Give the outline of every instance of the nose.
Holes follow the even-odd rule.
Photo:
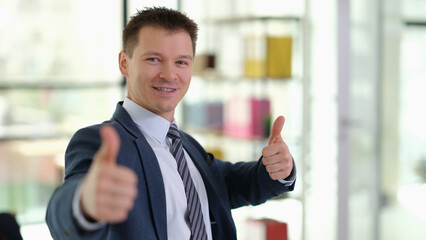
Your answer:
[[[174,64],[170,63],[166,63],[162,64],[159,75],[160,78],[169,81],[173,81],[177,78],[177,74],[175,68],[174,69]]]

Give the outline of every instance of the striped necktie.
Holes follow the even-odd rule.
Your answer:
[[[199,197],[190,174],[184,154],[179,131],[176,124],[171,124],[170,128],[168,132],[167,136],[172,139],[172,144],[171,151],[177,162],[178,171],[182,179],[184,185],[187,201],[188,212],[191,232],[191,240],[207,240],[207,236],[205,227],[204,222],[203,214],[201,208]]]

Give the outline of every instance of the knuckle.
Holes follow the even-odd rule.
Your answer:
[[[276,175],[275,173],[271,173],[269,174],[271,179],[276,180],[277,180]]]
[[[133,209],[134,204],[132,200],[128,200],[130,201],[127,201],[126,208],[127,211],[131,211],[129,210]]]
[[[134,186],[137,186],[138,181],[138,177],[132,170],[131,174],[132,172],[132,182]]]
[[[97,210],[97,212],[101,212],[101,211],[103,208],[104,201],[103,197],[97,196],[96,197],[94,203],[95,203],[95,207]]]
[[[266,147],[262,149],[262,154],[265,158],[267,151]]]
[[[122,211],[118,211],[116,215],[116,218],[117,222],[121,222],[127,219],[128,213],[127,211],[123,210]]]
[[[291,152],[286,151],[285,154],[285,156],[288,161],[292,161],[292,157],[290,153]]]
[[[132,194],[133,200],[137,197],[138,193],[138,191],[136,187],[134,188],[133,189]]]
[[[105,185],[101,183],[103,183],[103,181],[101,181],[97,184],[96,185],[96,189],[95,189],[98,194],[104,192],[105,188]]]
[[[270,166],[267,166],[265,167],[267,172],[270,173],[271,173],[271,169]]]

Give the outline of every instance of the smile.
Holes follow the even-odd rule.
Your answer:
[[[175,89],[168,88],[154,87],[155,89],[160,91],[167,92],[171,92],[175,90]]]

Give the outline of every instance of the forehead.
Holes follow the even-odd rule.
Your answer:
[[[144,26],[139,30],[138,35],[138,39],[136,44],[136,48],[140,48],[150,50],[174,50],[187,51],[184,53],[188,54],[188,51],[193,52],[192,47],[192,42],[189,33],[183,30],[172,31],[162,28],[150,26]]]

